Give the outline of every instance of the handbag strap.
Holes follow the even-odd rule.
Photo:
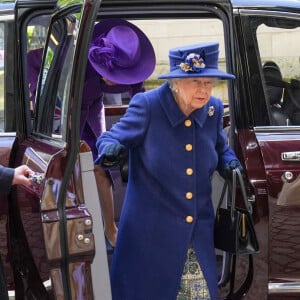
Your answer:
[[[251,214],[252,212],[251,205],[248,201],[247,196],[245,185],[242,175],[239,169],[237,168],[232,170],[232,180],[226,180],[223,187],[219,203],[217,209],[219,209],[222,204],[224,197],[225,199],[225,193],[227,189],[228,195],[231,196],[231,215],[232,219],[234,218],[233,214],[235,206],[236,195],[237,183],[238,182],[241,189],[242,195],[244,201],[245,207]],[[242,299],[249,290],[251,286],[253,279],[254,270],[253,261],[253,256],[248,254],[248,270],[247,275],[244,281],[238,289],[238,290],[234,291],[235,275],[236,271],[236,255],[233,255],[232,260],[232,267],[231,265],[232,271],[230,281],[230,286],[228,295],[222,300],[238,300]]]
[[[247,194],[246,191],[245,183],[242,175],[240,170],[237,168],[233,170],[233,171],[236,177],[237,176],[241,190],[245,206],[245,207],[251,215],[252,213],[252,207],[248,200]]]
[[[231,215],[233,219],[233,217],[236,199],[237,182],[239,182],[239,185],[241,189],[242,195],[244,201],[245,207],[249,212],[250,214],[252,213],[252,209],[251,205],[248,200],[244,181],[241,172],[238,168],[236,168],[232,170],[232,180],[228,179],[226,179],[225,183],[224,183],[217,209],[218,210],[221,206],[225,197],[226,191],[228,192],[227,194],[229,198],[231,201],[230,206],[231,204]]]
[[[249,290],[251,286],[253,278],[254,271],[253,260],[253,256],[248,254],[248,270],[247,275],[244,281],[238,289],[238,290],[234,291],[235,276],[236,264],[236,255],[233,255],[232,269],[232,273],[230,283],[230,289],[228,295],[223,300],[238,300],[242,299]],[[237,180],[238,180],[245,206],[249,213],[252,213],[251,205],[248,201],[245,185],[242,175],[239,169],[237,168],[233,170],[232,177],[232,194],[233,194],[232,198],[235,202],[235,193],[237,186]],[[232,207],[235,207],[235,203],[236,202],[232,203]]]
[[[219,202],[217,208],[217,210],[220,208],[223,202],[224,197],[225,199],[225,194],[228,187],[228,182],[227,179],[224,183],[221,194]]]
[[[231,180],[226,180],[224,183],[220,198],[216,211],[216,215],[218,215],[218,212],[222,204],[225,197],[226,192],[227,190],[227,199],[231,199],[231,204],[230,202],[231,210],[230,208],[232,223],[234,220],[234,216],[235,198],[235,194],[236,178],[237,177],[233,176],[233,182],[229,181]],[[234,184],[232,183],[235,182]]]

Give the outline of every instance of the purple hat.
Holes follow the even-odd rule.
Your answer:
[[[144,33],[137,27],[131,23],[121,19],[104,19],[95,26],[91,44],[88,56],[89,61],[94,69],[103,77],[117,84],[133,84],[141,82],[148,78],[152,74],[156,62],[154,50],[151,43]]]
[[[215,42],[211,43],[205,43],[186,46],[174,48],[169,51],[170,72],[166,74],[162,75],[158,77],[159,79],[176,78],[201,77],[213,77],[223,79],[234,79],[235,77],[233,74],[227,73],[219,69],[218,68],[218,64],[219,44]]]

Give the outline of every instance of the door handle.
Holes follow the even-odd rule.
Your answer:
[[[42,173],[34,172],[36,173],[34,173],[30,175],[29,174],[29,179],[31,180],[33,184],[38,185],[39,185],[44,181],[45,175]]]
[[[281,160],[284,161],[300,161],[300,151],[295,151],[293,152],[282,152],[281,155]]]

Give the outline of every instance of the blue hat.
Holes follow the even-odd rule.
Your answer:
[[[210,43],[205,43],[186,46],[174,48],[169,51],[170,70],[167,74],[161,75],[157,78],[161,79],[176,78],[201,77],[211,77],[223,79],[234,79],[235,77],[233,74],[227,73],[219,69],[218,68],[218,64],[219,44],[215,42]]]

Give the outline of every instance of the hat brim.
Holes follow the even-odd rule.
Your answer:
[[[98,36],[107,32],[112,28],[119,25],[130,27],[137,35],[139,39],[141,52],[141,58],[138,63],[131,67],[125,69],[117,66],[113,69],[108,69],[106,66],[97,64],[91,60],[89,60],[95,71],[108,80],[117,84],[135,84],[141,82],[145,80],[152,74],[155,67],[156,60],[154,51],[153,47],[151,43],[147,37],[138,27],[131,23],[125,20],[121,19],[102,19],[96,26],[95,24],[92,40],[96,39]]]
[[[159,76],[158,79],[178,78],[182,78],[199,77],[209,77],[223,79],[234,79],[235,77],[234,75],[214,68],[206,68],[202,70],[200,71],[202,72],[186,72],[178,68],[165,74]]]

